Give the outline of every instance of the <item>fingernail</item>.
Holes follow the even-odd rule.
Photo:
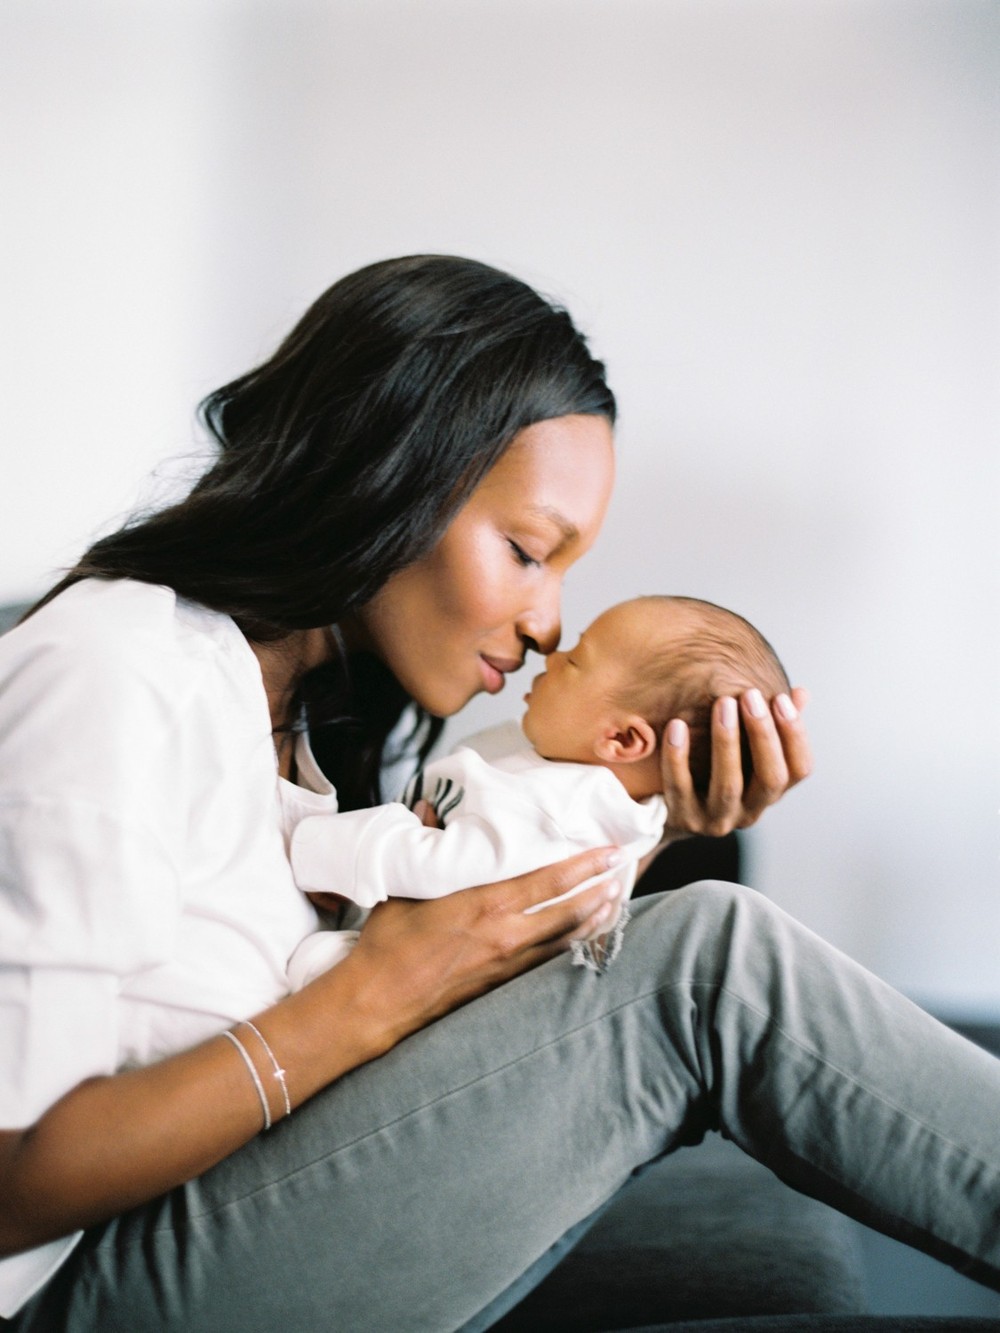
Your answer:
[[[736,700],[731,697],[723,697],[720,701],[720,708],[719,715],[721,724],[726,731],[734,730],[738,722],[738,714]]]
[[[679,748],[684,745],[686,736],[686,727],[683,721],[675,719],[668,724],[667,731],[667,738],[669,745],[675,748]]]
[[[625,859],[624,853],[619,849],[614,849],[605,856],[605,865],[609,868],[622,864]]]
[[[792,700],[787,694],[781,693],[775,698],[775,708],[781,718],[788,721],[792,721],[798,719],[798,712]]]
[[[606,899],[612,901],[620,896],[623,890],[622,884],[616,880],[609,883],[606,887],[605,894]]]
[[[762,695],[759,689],[754,688],[747,692],[746,699],[748,709],[752,717],[760,718],[766,715],[767,709]]]

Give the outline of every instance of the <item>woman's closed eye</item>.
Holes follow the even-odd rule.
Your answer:
[[[531,568],[540,566],[542,561],[532,556],[517,542],[513,539],[507,538],[508,544],[515,559],[519,564],[527,568]]]

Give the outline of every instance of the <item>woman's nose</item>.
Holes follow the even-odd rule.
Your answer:
[[[551,589],[547,589],[544,597],[539,599],[521,618],[518,627],[519,634],[526,645],[546,656],[557,649],[561,634],[561,583],[554,581]]]

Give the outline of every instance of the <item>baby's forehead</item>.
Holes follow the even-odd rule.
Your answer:
[[[707,618],[702,607],[683,600],[662,596],[647,596],[632,599],[612,606],[594,621],[591,628],[601,631],[621,633],[632,631],[641,632],[644,637],[663,637],[680,636],[699,625],[706,623]]]

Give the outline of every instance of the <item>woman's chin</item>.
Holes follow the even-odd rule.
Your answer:
[[[482,687],[478,686],[460,694],[451,691],[448,695],[436,694],[425,699],[415,698],[415,702],[433,716],[443,719],[449,718],[458,714],[477,696],[485,692]]]

